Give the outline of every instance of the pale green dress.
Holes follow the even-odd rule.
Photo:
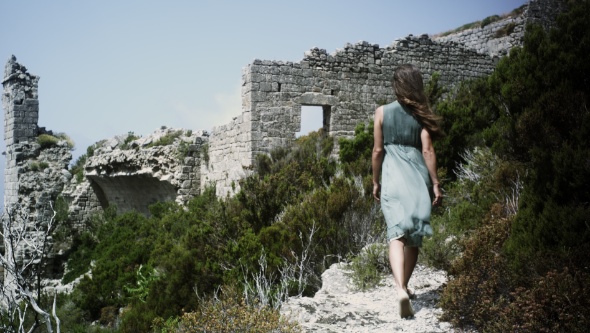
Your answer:
[[[396,101],[383,107],[383,133],[385,154],[382,165],[381,207],[387,224],[387,234],[388,240],[398,239],[404,237],[408,240],[406,246],[422,246],[422,236],[432,236],[432,229],[430,225],[432,189],[432,183],[422,154],[421,141],[421,135],[422,127],[412,115],[410,110]]]

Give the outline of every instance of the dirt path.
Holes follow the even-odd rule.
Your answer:
[[[382,284],[376,288],[365,292],[355,291],[345,269],[346,264],[333,264],[329,269],[322,274],[323,285],[313,298],[305,297],[294,297],[282,306],[281,313],[299,322],[306,332],[338,333],[345,332],[357,333],[364,332],[378,333],[385,332],[450,332],[454,331],[449,323],[439,321],[442,310],[436,306],[439,297],[438,290],[446,280],[446,273],[418,265],[410,282],[410,289],[414,290],[417,296],[412,302],[416,315],[410,319],[403,319],[399,318],[398,305],[395,296],[392,277],[383,278]]]

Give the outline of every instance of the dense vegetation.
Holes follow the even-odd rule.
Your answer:
[[[334,140],[318,132],[298,139],[293,146],[274,150],[269,156],[261,155],[256,159],[253,175],[240,181],[238,194],[231,198],[216,198],[214,188],[208,188],[185,207],[169,202],[156,204],[150,207],[150,218],[134,212],[118,215],[111,209],[88,225],[88,231],[76,237],[64,282],[68,282],[91,270],[91,276],[84,276],[69,298],[62,300],[68,317],[79,316],[79,323],[98,322],[104,331],[143,332],[164,330],[173,327],[194,327],[215,326],[213,314],[220,306],[232,321],[260,321],[261,327],[280,327],[285,332],[297,329],[292,324],[279,320],[278,307],[287,296],[301,294],[310,295],[321,286],[320,274],[330,265],[358,252],[366,244],[382,240],[383,224],[370,195],[369,159],[353,159],[340,165],[332,155]],[[343,151],[365,151],[371,143],[370,128],[361,125],[357,131],[363,139],[348,140],[363,142]],[[71,331],[83,331],[88,329],[84,324]],[[230,319],[217,316],[218,322]]]
[[[583,332],[590,326],[590,272],[586,261],[590,250],[590,227],[588,223],[590,195],[588,184],[590,177],[590,114],[588,107],[590,92],[590,66],[587,59],[590,49],[590,4],[586,1],[570,2],[570,11],[560,17],[554,30],[546,32],[539,27],[528,27],[523,47],[512,50],[509,57],[502,59],[491,77],[464,84],[448,99],[438,104],[437,110],[443,116],[448,137],[437,145],[443,166],[457,171],[453,175],[456,180],[447,186],[449,199],[446,213],[436,219],[440,232],[429,246],[436,251],[430,259],[448,269],[452,278],[443,292],[442,305],[446,311],[444,318],[462,326],[474,326],[482,331],[498,332],[513,331],[538,332]],[[458,251],[463,255],[453,260]]]
[[[449,271],[450,279],[441,296],[444,318],[461,327],[474,327],[483,332],[584,332],[590,324],[590,273],[586,259],[590,251],[589,201],[590,157],[590,114],[588,107],[590,92],[590,6],[587,0],[570,3],[570,11],[559,18],[556,29],[547,32],[536,26],[528,27],[524,45],[500,61],[495,72],[488,77],[465,83],[450,91],[438,86],[435,75],[427,88],[436,112],[443,116],[446,138],[435,143],[446,197],[445,206],[433,215],[434,236],[425,241],[421,261]],[[210,188],[183,208],[171,202],[152,205],[150,218],[134,213],[116,215],[109,210],[90,224],[87,232],[76,237],[65,280],[71,280],[91,270],[91,276],[85,276],[70,296],[62,296],[58,314],[63,318],[63,332],[194,332],[218,329],[294,332],[297,326],[279,319],[277,308],[287,295],[312,294],[320,285],[319,275],[334,262],[349,259],[360,289],[379,278],[369,267],[385,266],[378,254],[383,251],[384,223],[371,197],[370,153],[372,145],[372,124],[359,124],[353,139],[340,141],[339,162],[332,157],[333,140],[319,132],[300,138],[292,145],[257,157],[253,175],[236,184],[241,189],[235,197],[219,199]],[[377,243],[364,250],[362,261],[355,257],[366,245]]]

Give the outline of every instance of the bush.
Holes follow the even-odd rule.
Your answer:
[[[72,139],[64,133],[58,133],[54,136],[49,134],[40,134],[37,138],[37,142],[41,147],[42,149],[54,147],[60,142],[58,141],[66,141],[67,146],[71,149],[75,148],[74,147],[74,143]]]
[[[57,133],[55,136],[60,140],[64,140],[69,148],[70,149],[74,149],[75,145],[74,142],[67,134],[63,133]]]
[[[481,21],[480,26],[482,28],[494,22],[501,20],[501,17],[497,15],[493,15],[488,17]]]
[[[78,157],[78,158],[72,166],[70,170],[70,173],[74,176],[77,183],[81,183],[83,181],[84,173],[84,166],[87,160],[88,156],[87,154],[82,154],[82,155]]]
[[[510,295],[515,299],[507,307],[500,309],[494,330],[502,332],[514,331],[531,332],[586,332],[590,324],[590,273],[583,271],[571,271],[567,267],[560,271],[550,271],[544,276],[535,281],[530,289],[519,287]]]
[[[351,276],[353,284],[358,290],[365,291],[374,288],[380,284],[384,275],[390,272],[388,254],[388,249],[387,245],[383,243],[367,245],[357,256],[354,256],[347,267],[350,272],[349,275]]]
[[[78,267],[79,271],[83,271],[84,263],[88,262],[89,256],[94,262],[92,269],[92,278],[84,277],[76,288],[74,300],[78,306],[88,313],[88,317],[94,320],[100,319],[103,308],[114,306],[118,308],[125,306],[128,294],[124,287],[136,284],[137,278],[136,270],[142,265],[147,264],[158,230],[157,226],[153,225],[152,221],[137,213],[127,213],[122,215],[110,218],[100,227],[96,236],[98,243],[91,253],[85,252],[93,248],[93,240],[91,236],[82,239],[76,255],[72,257],[79,264],[71,268]]]
[[[42,134],[37,137],[37,142],[41,147],[42,149],[46,148],[55,147],[59,141],[60,140],[56,137],[52,135],[46,134]]]
[[[182,130],[178,130],[176,131],[170,132],[167,134],[161,137],[156,141],[148,145],[148,147],[163,146],[169,145],[173,144],[176,139],[180,137],[183,133],[183,131]]]
[[[180,333],[215,332],[221,333],[248,332],[276,332],[289,333],[302,332],[297,324],[289,321],[281,317],[279,311],[275,309],[263,307],[259,307],[255,304],[247,304],[239,295],[236,289],[226,287],[222,289],[222,294],[220,298],[215,298],[205,301],[198,311],[184,314],[181,318],[176,332]]]
[[[587,296],[588,272],[587,257],[590,232],[587,223],[590,195],[586,180],[590,177],[590,170],[587,166],[590,155],[586,142],[590,131],[590,113],[585,105],[590,97],[590,85],[587,79],[590,72],[590,65],[583,59],[590,51],[590,1],[570,2],[570,10],[557,19],[557,29],[547,33],[540,27],[528,26],[523,49],[513,49],[509,57],[503,58],[492,75],[458,96],[465,100],[464,107],[446,109],[451,116],[455,111],[468,110],[475,104],[489,107],[488,124],[484,122],[472,127],[466,126],[468,136],[462,136],[460,130],[450,138],[466,146],[472,138],[491,148],[494,154],[519,167],[500,167],[493,179],[504,187],[517,174],[522,175],[522,194],[516,204],[504,199],[509,193],[496,190],[489,192],[497,197],[486,216],[462,243],[465,253],[450,265],[451,278],[441,300],[446,319],[460,326],[474,325],[480,331],[584,331],[588,328]],[[494,201],[485,191],[477,191],[478,186],[471,187],[478,198]],[[503,216],[508,211],[516,212],[515,217]],[[462,122],[456,118],[460,125],[469,125],[470,120]],[[449,216],[459,214],[451,209]]]
[[[127,136],[124,141],[121,145],[121,149],[124,150],[126,150],[131,149],[130,144],[131,142],[140,138],[140,137],[134,134],[135,133],[131,131],[129,132],[128,132]]]
[[[42,171],[50,166],[49,165],[47,162],[42,161],[40,162],[36,161],[32,161],[29,163],[29,167],[31,171]]]
[[[454,261],[449,270],[450,279],[441,296],[441,305],[445,311],[441,319],[462,327],[474,326],[479,328],[484,327],[497,318],[497,312],[508,304],[509,293],[513,279],[508,269],[508,265],[505,258],[500,255],[505,241],[509,237],[510,220],[505,218],[495,218],[491,213],[486,224],[477,230],[468,238],[463,241],[464,250],[461,257]],[[496,205],[495,214],[501,213],[502,208]]]
[[[90,233],[86,232],[77,237],[74,238],[73,243],[70,250],[70,254],[68,260],[67,270],[62,279],[62,283],[67,284],[89,271],[91,266],[91,261],[93,257],[93,252],[97,244],[97,241]]]
[[[370,121],[368,124],[360,123],[355,129],[355,133],[354,137],[350,139],[342,138],[339,141],[340,148],[339,155],[340,161],[344,166],[344,171],[357,175],[363,175],[371,172],[371,164],[373,144],[373,139],[374,123]]]

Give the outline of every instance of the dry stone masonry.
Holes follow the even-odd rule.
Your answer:
[[[330,55],[324,49],[314,48],[305,53],[304,59],[299,62],[256,60],[245,68],[242,77],[242,114],[227,125],[213,129],[209,144],[209,160],[206,177],[202,184],[212,183],[216,185],[218,195],[223,196],[233,193],[237,188],[236,184],[247,172],[257,154],[268,153],[274,148],[289,145],[294,139],[301,126],[301,106],[320,106],[323,113],[323,132],[336,140],[341,137],[350,137],[359,123],[368,122],[377,106],[394,100],[390,79],[397,64],[412,63],[421,68],[427,81],[436,72],[440,73],[440,83],[447,86],[463,80],[490,74],[495,66],[495,60],[487,55],[480,54],[459,44],[435,42],[425,34],[419,37],[410,35],[385,48],[364,41],[348,45]]]
[[[464,30],[460,32],[446,36],[433,37],[436,42],[454,42],[474,50],[481,54],[486,54],[492,57],[505,56],[510,49],[521,44],[524,36],[525,24],[525,17],[520,16],[508,17],[499,21],[491,23],[482,27],[478,27]]]

